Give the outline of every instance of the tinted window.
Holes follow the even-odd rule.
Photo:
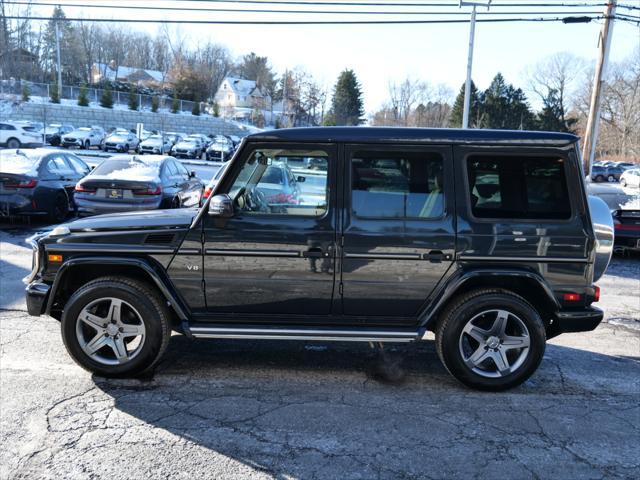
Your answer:
[[[86,175],[90,170],[88,166],[81,160],[78,158],[71,155],[67,155],[67,159],[70,164],[77,173],[81,175]]]
[[[188,170],[185,167],[182,163],[178,162],[174,162],[175,166],[176,167],[179,174],[181,175],[188,176],[189,174]]]
[[[467,158],[467,168],[472,212],[475,217],[482,218],[558,219],[566,219],[570,217],[571,211],[565,175],[564,159],[552,157],[524,157],[476,155]]]
[[[62,155],[56,155],[52,157],[49,157],[47,165],[47,170],[52,173],[59,174],[64,174],[68,173],[72,171]]]
[[[319,150],[299,151],[301,150],[260,150],[253,153],[243,166],[230,190],[230,196],[234,199],[237,210],[250,214],[271,214],[305,216],[321,216],[326,212],[327,208],[328,189],[327,184],[328,156],[326,152]],[[315,162],[323,166],[324,172],[309,171],[305,172],[315,177],[313,183],[286,181],[293,176],[288,165],[288,158],[301,156],[307,158],[313,158]],[[296,170],[296,175],[305,176],[304,170]]]
[[[442,216],[444,212],[443,173],[443,159],[439,154],[426,152],[399,153],[393,152],[372,152],[363,151],[354,153],[351,161],[352,179],[352,209],[355,216],[363,218],[434,218]]]

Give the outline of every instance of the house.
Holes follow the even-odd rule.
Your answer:
[[[224,116],[236,118],[241,118],[255,109],[262,110],[270,109],[271,103],[271,98],[255,81],[231,77],[226,77],[221,84],[216,93],[214,98]]]
[[[107,64],[101,63],[93,63],[91,70],[91,82],[95,84],[103,80],[133,83],[140,85],[161,85],[165,83],[166,78],[166,74],[156,70],[144,69],[134,67],[118,66],[113,61]]]
[[[41,73],[38,62],[38,56],[23,48],[14,49],[0,52],[0,77],[7,78],[11,77],[32,79]]]

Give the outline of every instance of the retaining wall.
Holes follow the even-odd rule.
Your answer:
[[[16,120],[28,120],[46,123],[64,123],[79,127],[97,125],[107,129],[118,127],[130,129],[135,129],[137,123],[143,123],[146,130],[154,130],[175,131],[185,133],[221,134],[243,136],[252,132],[249,128],[208,115],[195,116],[190,114],[155,113],[148,111],[135,111],[120,109],[108,109],[100,107],[82,107],[74,105],[30,102],[22,102],[14,106],[10,118]]]

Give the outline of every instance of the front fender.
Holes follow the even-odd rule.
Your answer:
[[[554,312],[560,309],[560,305],[548,283],[539,275],[531,271],[509,268],[504,269],[496,268],[479,268],[473,269],[458,270],[431,295],[431,299],[419,318],[419,325],[428,329],[436,322],[439,314],[456,295],[477,288],[502,288],[512,290],[530,301],[534,296],[536,301],[531,303],[543,304],[546,309]],[[516,288],[516,279],[519,283],[524,280],[527,284],[528,295]]]
[[[137,269],[145,275],[159,290],[181,321],[189,320],[188,311],[185,303],[180,299],[165,272],[160,268],[154,265],[152,261],[144,258],[128,257],[76,257],[67,261],[60,266],[50,291],[45,312],[47,315],[51,315],[51,310],[59,288],[63,285],[67,275],[75,268],[82,265],[126,266],[132,268]],[[104,273],[108,275],[108,267]]]

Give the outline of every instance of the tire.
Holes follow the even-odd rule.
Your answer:
[[[18,149],[21,147],[21,143],[19,139],[13,138],[9,138],[11,139],[8,139],[6,144],[8,149]]]
[[[546,344],[546,334],[544,325],[537,311],[523,298],[509,291],[494,289],[482,289],[469,292],[456,300],[442,313],[436,333],[436,348],[441,361],[452,376],[465,385],[479,390],[492,391],[503,391],[522,384],[536,371],[543,357]],[[506,318],[506,332],[496,333],[500,318]],[[506,359],[501,371],[494,359]],[[465,331],[473,326],[473,335]],[[478,341],[475,337],[482,338],[485,342]],[[507,312],[504,316],[499,312]]]
[[[608,175],[607,180],[609,183],[613,183],[617,181],[616,180],[615,176],[611,175]]]
[[[596,182],[604,182],[605,179],[604,176],[600,175],[597,175],[595,179]]]
[[[74,293],[65,305],[61,323],[62,338],[69,354],[83,368],[96,374],[107,377],[133,377],[149,372],[159,361],[167,346],[170,338],[170,319],[169,314],[158,295],[144,283],[132,279],[111,277],[103,277],[90,282]],[[116,323],[109,322],[114,300],[121,303],[118,316],[120,320]],[[122,336],[123,328],[130,329],[134,328],[142,335],[134,336]],[[116,343],[125,348],[125,355],[116,356]],[[87,322],[80,319],[81,314],[90,313],[94,308],[92,317]],[[85,350],[92,351],[92,343],[99,348],[90,356]],[[125,338],[134,339],[125,342]]]
[[[68,217],[70,208],[69,207],[69,200],[65,192],[58,192],[55,196],[54,200],[49,211],[48,216],[49,221],[53,223],[61,223]]]
[[[624,178],[620,180],[620,182],[623,187],[627,187],[627,183],[625,179]]]
[[[89,150],[91,146],[89,140],[86,140],[84,144],[85,149],[88,150]]]
[[[177,196],[171,200],[170,207],[168,208],[172,209],[176,209],[181,208],[181,201],[179,197]]]

